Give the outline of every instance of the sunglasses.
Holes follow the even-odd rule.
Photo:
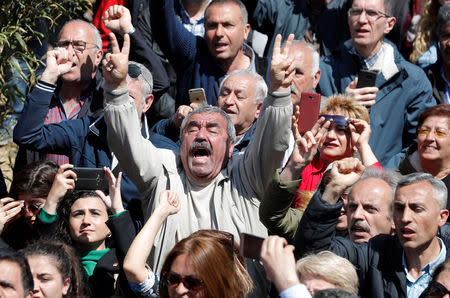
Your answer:
[[[167,283],[168,286],[172,287],[176,287],[181,283],[183,283],[184,287],[190,291],[198,291],[203,288],[204,282],[200,279],[189,276],[182,276],[178,274],[172,272],[168,272],[170,273],[165,274],[164,278]]]
[[[347,129],[349,125],[349,118],[345,116],[339,115],[320,115],[319,118],[321,117],[325,118],[324,124],[325,123],[330,120],[332,120],[334,125],[339,128],[342,129]]]
[[[152,85],[145,77],[142,72],[141,67],[135,64],[129,63],[128,68],[128,74],[131,78],[136,79],[142,74],[142,79],[146,81],[151,87]]]
[[[73,49],[77,52],[78,52],[82,53],[87,47],[88,44],[97,48],[99,47],[95,44],[87,42],[80,40],[75,40],[71,41],[65,40],[60,40],[62,41],[58,41],[56,45],[58,47],[65,48],[67,49],[69,45],[72,45]]]
[[[428,286],[421,295],[420,297],[440,298],[446,296],[444,295],[449,294],[450,296],[450,291],[443,285],[440,283],[435,281],[431,281]]]

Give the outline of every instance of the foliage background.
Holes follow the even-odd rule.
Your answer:
[[[47,38],[50,44],[54,41],[56,34],[61,26],[69,19],[80,18],[86,10],[91,9],[91,3],[87,0],[2,0],[0,7],[0,123],[13,111],[9,99],[14,97],[14,93],[20,100],[25,101],[25,95],[20,93],[17,89],[8,89],[6,83],[10,75],[12,67],[18,71],[24,79],[28,81],[28,91],[36,81],[36,71],[43,63],[40,59],[45,61],[45,57],[36,57],[34,53],[29,49],[27,44],[34,38],[41,43]],[[29,77],[26,77],[18,65],[14,63],[14,59],[9,59],[13,56],[24,61],[25,61],[30,73]],[[8,155],[7,162],[10,168],[15,156]],[[41,31],[47,31],[44,35]]]

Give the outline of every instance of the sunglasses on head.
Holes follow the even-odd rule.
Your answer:
[[[131,64],[128,65],[128,74],[130,77],[135,79],[136,78],[142,73],[141,69],[138,65],[129,63]]]
[[[320,115],[319,118],[321,117],[325,118],[325,119],[324,123],[330,120],[332,120],[334,125],[341,129],[345,129],[348,128],[349,124],[349,118],[345,116],[339,115]]]
[[[431,281],[428,286],[421,295],[420,297],[440,298],[446,296],[444,295],[449,294],[450,296],[450,291],[443,285],[440,283],[435,281]]]
[[[189,290],[192,291],[196,291],[200,290],[203,286],[203,281],[200,279],[189,276],[182,276],[178,274],[171,272],[170,272],[165,275],[165,280],[168,286],[172,287],[176,287],[181,283],[183,283],[184,287]]]

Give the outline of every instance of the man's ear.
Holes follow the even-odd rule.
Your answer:
[[[250,24],[246,24],[244,27],[244,40],[247,40],[250,30]]]
[[[321,75],[321,71],[319,68],[318,70],[315,74],[313,78],[313,89],[315,89],[318,84],[320,80]]]
[[[102,50],[98,50],[95,54],[95,59],[94,63],[98,68],[98,64],[99,65],[101,61],[103,56],[103,52]]]
[[[394,17],[390,17],[386,18],[386,26],[384,32],[385,35],[389,33],[393,28],[396,22],[396,18]]]
[[[228,158],[231,158],[233,153],[235,143],[233,139],[229,144],[228,153]]]
[[[146,113],[148,111],[152,104],[154,100],[154,98],[153,94],[149,94],[145,99],[143,103],[143,113]]]
[[[439,214],[440,217],[439,222],[439,227],[442,227],[447,221],[448,216],[449,218],[449,210],[446,209],[442,209]]]
[[[257,108],[255,114],[255,120],[258,119],[258,118],[260,114],[262,103],[263,102],[261,102],[257,104]]]

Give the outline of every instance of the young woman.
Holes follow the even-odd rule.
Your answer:
[[[26,247],[23,252],[29,264],[34,282],[33,297],[50,298],[56,298],[61,297],[74,298],[83,297],[84,286],[80,263],[73,249],[69,246],[61,242],[55,241],[38,241]]]
[[[54,161],[38,161],[27,165],[19,172],[14,176],[10,190],[10,198],[5,198],[0,201],[5,208],[5,215],[7,215],[11,224],[6,227],[3,237],[10,246],[16,249],[20,249],[24,247],[27,241],[31,241],[37,239],[39,235],[35,226],[36,220],[36,216],[44,204],[52,186],[54,179],[59,167]]]
[[[132,220],[128,212],[124,210],[120,193],[121,172],[116,180],[111,171],[105,167],[105,174],[109,182],[109,196],[105,196],[101,191],[67,191],[73,189],[77,174],[70,170],[73,165],[63,165],[58,172],[54,185],[39,215],[42,221],[56,228],[56,238],[61,240],[75,248],[87,277],[92,297],[108,297],[116,295],[132,295],[125,278],[120,272],[121,262],[136,233]]]

